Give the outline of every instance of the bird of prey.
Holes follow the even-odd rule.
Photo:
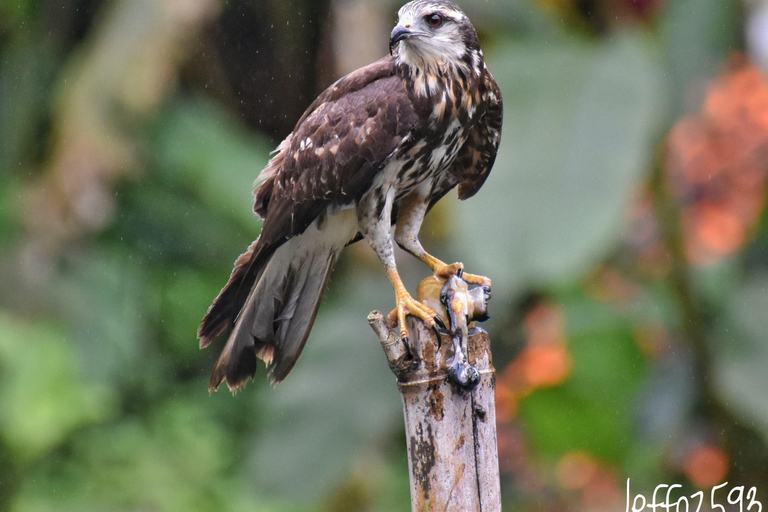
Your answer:
[[[216,390],[224,380],[234,392],[255,376],[258,358],[266,362],[273,385],[283,380],[293,368],[307,340],[333,265],[343,247],[362,238],[370,244],[383,265],[395,291],[396,307],[389,317],[398,323],[401,336],[407,344],[406,315],[414,315],[433,328],[441,322],[434,311],[411,297],[397,273],[393,242],[424,262],[439,276],[461,275],[466,282],[490,288],[489,278],[464,273],[462,263],[447,264],[426,252],[417,237],[425,214],[442,197],[457,185],[460,200],[473,196],[484,183],[494,163],[501,137],[502,95],[485,63],[476,32],[466,15],[453,3],[441,0],[413,0],[398,11],[398,21],[391,34],[389,55],[336,81],[313,102],[279,146],[256,181],[254,211],[264,220],[261,234],[237,260],[229,280],[208,311],[198,330],[201,349],[209,345],[222,331],[229,330],[227,342],[213,370],[209,390]]]

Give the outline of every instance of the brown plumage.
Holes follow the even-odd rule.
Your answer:
[[[415,0],[402,8],[391,39],[392,54],[335,82],[312,103],[258,178],[253,209],[264,221],[261,235],[236,262],[231,278],[209,310],[198,331],[201,348],[208,346],[223,330],[232,329],[211,377],[210,388],[215,389],[224,381],[235,391],[255,375],[257,357],[267,362],[272,382],[280,382],[291,371],[306,341],[335,260],[345,245],[360,238],[366,239],[383,262],[395,289],[398,306],[392,316],[400,322],[402,337],[407,340],[403,317],[410,313],[435,326],[435,313],[412,299],[397,275],[392,247],[393,240],[429,265],[437,275],[461,272],[460,264],[447,265],[423,251],[417,235],[425,212],[457,184],[461,200],[473,196],[488,176],[498,149],[502,119],[501,93],[484,63],[475,31],[466,16],[451,2]],[[490,286],[486,278],[464,274],[467,281]]]

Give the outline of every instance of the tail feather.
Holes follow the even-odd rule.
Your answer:
[[[273,356],[273,362],[269,370],[269,376],[274,384],[281,382],[292,370],[306,342],[315,319],[334,264],[339,252],[333,249],[313,254],[302,263],[301,268],[297,269],[292,284],[285,287],[286,296],[287,300],[283,304],[283,308],[277,320],[276,339],[276,349]]]
[[[212,304],[202,321],[198,329],[198,336],[201,349],[205,348],[222,332],[231,325],[234,319],[242,307],[247,292],[253,285],[266,264],[272,251],[260,244],[258,237],[248,248],[246,252],[240,255],[236,261],[229,280]]]
[[[255,376],[257,358],[264,360],[269,366],[269,375],[274,385],[285,378],[294,366],[305,344],[314,321],[334,263],[342,247],[331,247],[320,245],[303,244],[300,236],[287,242],[271,254],[266,261],[260,261],[247,272],[234,272],[243,285],[253,275],[253,284],[215,367],[209,385],[211,391],[216,390],[224,380],[234,393]],[[226,305],[222,303],[221,310],[225,310]],[[225,294],[226,287],[217,301]],[[204,330],[206,334],[214,330]],[[235,284],[232,279],[229,286]]]

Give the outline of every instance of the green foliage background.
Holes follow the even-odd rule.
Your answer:
[[[136,510],[381,511],[408,510],[408,481],[400,405],[392,375],[364,318],[371,309],[390,309],[394,295],[381,269],[363,246],[348,250],[339,265],[304,354],[288,380],[273,391],[261,374],[241,394],[207,393],[207,379],[217,353],[197,349],[196,326],[229,274],[232,262],[258,234],[260,224],[251,212],[251,184],[294,118],[258,117],[262,102],[300,111],[333,76],[332,53],[302,35],[312,20],[321,39],[335,29],[328,13],[348,6],[343,2],[216,0],[177,2],[77,0],[50,1],[14,0],[0,3],[0,511]],[[452,198],[434,212],[422,233],[435,254],[493,278],[492,320],[488,323],[500,371],[521,351],[523,304],[533,296],[562,307],[573,370],[562,384],[526,395],[512,424],[525,443],[527,457],[522,463],[544,483],[533,489],[517,472],[504,475],[505,510],[585,508],[554,476],[558,459],[575,449],[588,453],[620,483],[629,477],[644,487],[679,481],[694,490],[675,461],[677,447],[701,431],[728,454],[733,478],[766,490],[767,390],[768,224],[761,222],[743,251],[716,264],[686,273],[701,313],[711,388],[691,376],[701,369],[685,334],[686,310],[672,276],[638,277],[638,263],[625,255],[629,207],[652,176],[657,147],[674,122],[700,105],[705,87],[743,38],[744,5],[730,0],[667,0],[648,15],[619,20],[577,10],[575,2],[495,0],[465,6],[482,35],[487,58],[505,96],[505,123],[501,154],[486,186],[475,199],[461,204]],[[306,52],[312,76],[297,74],[279,97],[260,93],[263,82],[245,80],[254,97],[243,101],[217,66],[245,66],[260,50],[285,59],[277,40],[294,56]],[[642,288],[629,305],[597,300],[585,292],[585,276],[606,263],[630,259],[622,268]],[[273,30],[256,46],[211,46],[223,30],[232,42],[248,36],[228,21],[241,11],[264,17]],[[663,324],[672,334],[675,357],[656,360],[641,351],[633,339],[638,327]],[[401,268],[412,291],[425,268],[400,255]],[[729,442],[715,435],[724,417],[734,429]],[[398,5],[386,4],[388,27]],[[594,8],[623,4],[606,0]]]

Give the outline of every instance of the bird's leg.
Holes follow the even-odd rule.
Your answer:
[[[395,234],[395,239],[399,246],[429,266],[435,276],[446,279],[456,275],[468,283],[490,288],[492,282],[488,277],[465,273],[463,263],[458,262],[447,264],[426,252],[418,238],[418,235],[426,213],[429,199],[417,191],[410,194],[400,202],[396,229]]]
[[[433,310],[414,299],[406,289],[397,271],[394,255],[391,228],[391,213],[394,190],[385,192],[380,189],[376,189],[368,193],[357,206],[360,227],[363,235],[386,268],[387,273],[396,295],[396,307],[389,315],[391,321],[397,320],[399,326],[401,339],[407,344],[408,340],[408,333],[405,320],[407,315],[411,315],[421,319],[427,327],[433,329],[438,335],[437,326],[444,327],[443,322]]]
[[[408,332],[406,326],[406,315],[411,315],[421,319],[428,327],[434,330],[440,341],[440,334],[437,327],[445,329],[445,326],[437,314],[429,307],[414,299],[406,289],[402,282],[396,269],[387,268],[387,273],[395,291],[396,299],[396,307],[389,315],[389,319],[392,323],[396,319],[399,326],[401,339],[407,343],[408,341]]]

